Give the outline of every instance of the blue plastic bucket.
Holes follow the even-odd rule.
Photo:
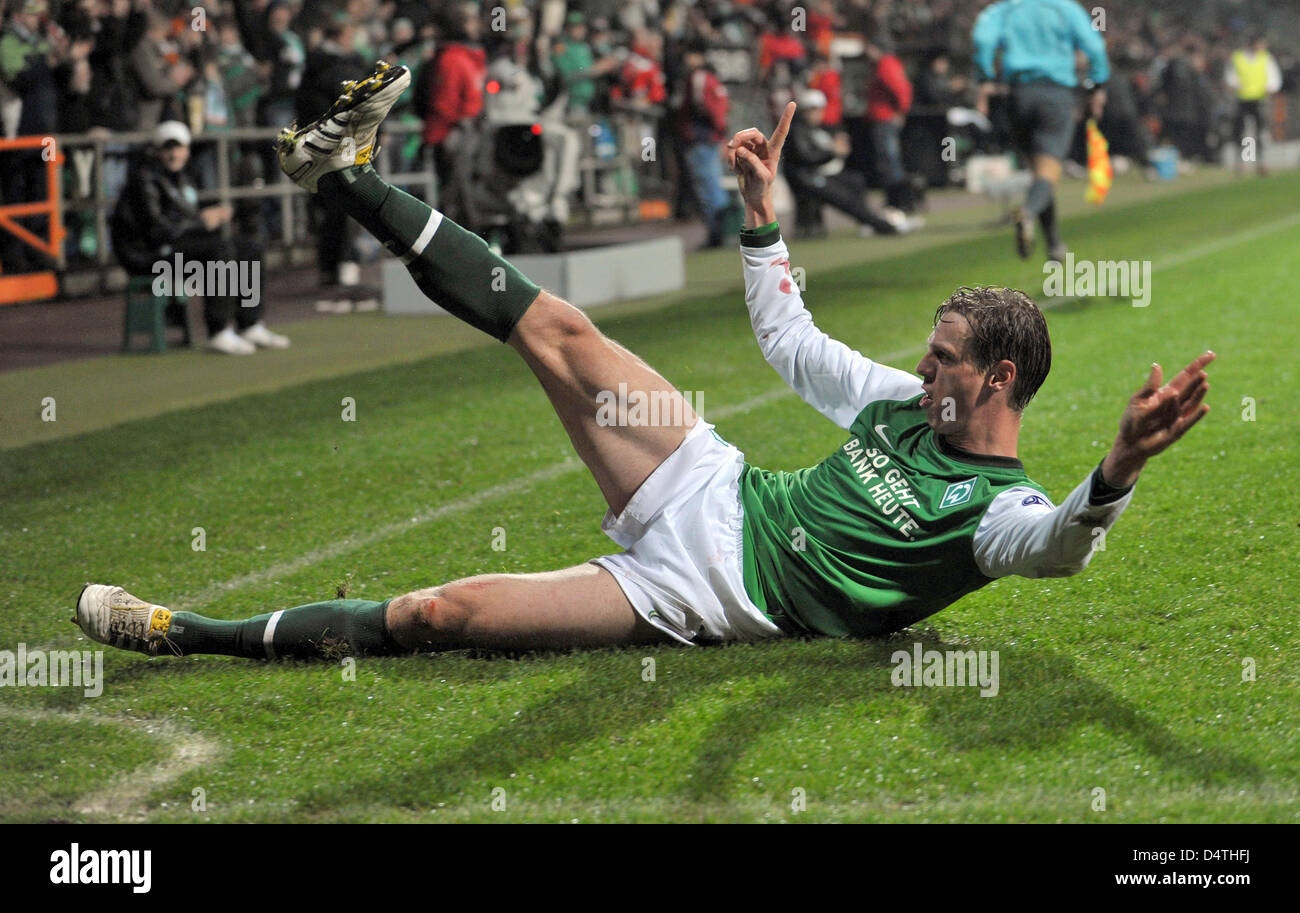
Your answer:
[[[1177,148],[1170,146],[1164,146],[1151,151],[1150,160],[1156,171],[1158,177],[1164,180],[1174,180],[1177,176],[1178,170],[1179,154]]]

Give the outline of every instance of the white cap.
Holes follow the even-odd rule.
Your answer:
[[[799,95],[798,102],[799,107],[806,108],[825,108],[827,105],[827,99],[825,95],[822,91],[814,89],[807,89]]]
[[[153,136],[153,141],[156,146],[161,147],[173,141],[187,147],[191,145],[192,140],[190,131],[184,124],[178,121],[173,120],[160,123],[155,129]]]

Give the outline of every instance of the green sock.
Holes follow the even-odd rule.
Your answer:
[[[419,287],[436,304],[475,327],[504,342],[541,290],[506,260],[492,252],[486,242],[411,195],[383,181],[369,164],[352,166],[322,177],[318,183],[318,194],[342,208],[404,262]]]
[[[228,655],[271,660],[282,658],[314,658],[337,659],[347,656],[400,654],[410,652],[394,641],[388,631],[386,620],[388,601],[378,602],[350,599],[339,599],[305,605],[240,621],[221,621],[186,612],[174,612],[167,638],[183,655],[199,653]]]

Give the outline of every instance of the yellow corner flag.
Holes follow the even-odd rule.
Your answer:
[[[1086,202],[1099,205],[1104,201],[1113,182],[1113,172],[1108,150],[1108,141],[1101,133],[1094,120],[1090,118],[1086,124],[1087,162],[1089,181],[1085,196]]]

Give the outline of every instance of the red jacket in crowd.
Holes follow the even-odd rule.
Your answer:
[[[628,58],[621,70],[619,83],[611,87],[611,96],[616,99],[639,100],[653,104],[663,104],[667,97],[664,73],[652,56],[639,47],[634,47],[633,52]]]
[[[463,120],[476,118],[483,111],[483,95],[486,76],[486,52],[482,48],[451,42],[439,51],[434,62],[433,83],[429,107],[424,114],[425,121],[423,139],[426,144],[440,144],[456,124]]]
[[[901,60],[896,55],[886,54],[879,61],[869,83],[867,99],[868,104],[867,115],[870,121],[887,121],[907,112],[911,106],[913,94],[912,86],[905,73]]]
[[[726,135],[729,98],[725,87],[712,70],[706,67],[699,67],[687,74],[684,98],[676,113],[677,133],[689,142],[720,142]]]
[[[813,47],[824,53],[828,53],[833,35],[834,25],[832,18],[817,12],[809,11],[807,15],[807,28],[808,40]]]
[[[827,101],[823,116],[822,127],[835,127],[841,123],[843,102],[842,95],[842,82],[840,73],[834,69],[826,67],[812,76],[809,83],[809,88],[821,91],[826,97]]]
[[[766,32],[761,36],[759,48],[759,65],[760,73],[765,75],[776,62],[785,60],[792,61],[803,61],[806,56],[806,50],[802,41],[792,35],[781,33]]]

